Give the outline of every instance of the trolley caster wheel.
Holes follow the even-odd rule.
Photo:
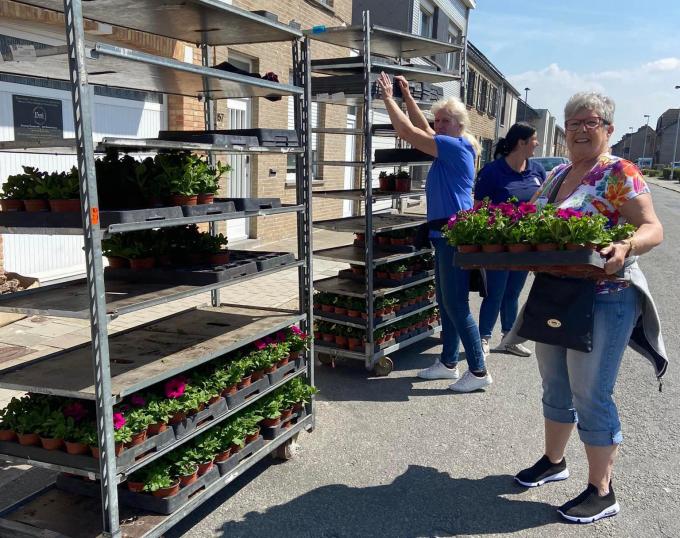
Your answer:
[[[296,455],[299,448],[299,445],[297,441],[299,435],[297,434],[280,446],[272,453],[272,457],[279,460],[287,461],[291,459]]]
[[[389,375],[393,370],[393,361],[388,357],[381,357],[375,364],[373,370],[376,376],[380,376],[380,377]]]
[[[317,353],[317,357],[320,363],[324,365],[330,365],[334,362],[334,358],[329,354],[325,353]]]

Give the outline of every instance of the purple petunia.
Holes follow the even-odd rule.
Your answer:
[[[118,430],[124,426],[126,422],[126,420],[122,413],[115,413],[113,414],[113,418],[114,430]]]

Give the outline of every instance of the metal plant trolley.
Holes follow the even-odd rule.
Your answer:
[[[310,60],[307,41],[298,29],[233,6],[223,0],[192,0],[170,3],[153,0],[27,0],[20,3],[64,13],[67,46],[41,48],[30,61],[0,61],[0,72],[71,82],[76,139],[0,142],[0,151],[77,154],[80,182],[81,215],[73,222],[56,225],[47,217],[36,223],[0,227],[0,233],[84,235],[87,277],[1,297],[0,311],[91,319],[91,342],[29,360],[18,358],[0,372],[0,387],[95,401],[96,405],[100,459],[84,458],[82,464],[64,464],[53,458],[37,459],[17,449],[0,450],[3,458],[100,480],[101,498],[85,497],[50,486],[0,512],[0,535],[58,536],[158,537],[264,457],[274,453],[290,458],[290,449],[301,430],[313,430],[315,417],[313,403],[295,424],[239,462],[233,470],[205,487],[169,516],[119,505],[117,485],[132,473],[208,429],[200,428],[140,459],[124,462],[114,454],[113,405],[129,394],[179,374],[298,322],[308,332],[312,325],[311,272],[311,157],[309,105]],[[112,149],[145,152],[167,149],[182,149],[203,152],[213,159],[215,154],[290,153],[296,156],[296,203],[267,209],[219,214],[176,216],[157,221],[108,223],[99,215],[94,153]],[[226,219],[273,215],[292,212],[297,218],[297,257],[258,272],[206,285],[105,281],[100,240],[113,234],[206,222],[215,235],[215,223]],[[203,100],[206,129],[214,128],[213,99],[292,95],[299,146],[287,148],[229,146],[109,137],[96,145],[93,141],[93,99],[90,84],[187,96]],[[209,68],[209,46],[290,41],[293,67],[293,83],[283,84]],[[298,270],[299,307],[292,311],[220,303],[219,289],[292,267]],[[96,43],[84,34],[84,18],[193,44],[202,49],[201,66],[106,43]],[[197,307],[108,336],[108,323],[116,317],[148,307],[207,292],[211,292],[211,306]],[[220,415],[210,427],[246,407],[294,377],[303,376],[313,385],[312,349],[296,371]]]
[[[313,197],[350,200],[355,202],[355,210],[360,216],[314,222],[315,227],[335,231],[363,233],[366,239],[363,247],[351,245],[315,251],[314,255],[320,258],[365,266],[365,277],[361,281],[351,280],[338,276],[318,280],[314,284],[316,290],[349,297],[376,299],[415,286],[434,281],[433,273],[402,285],[376,285],[373,269],[383,264],[416,256],[432,251],[428,249],[415,249],[411,252],[387,252],[375,247],[370,239],[380,232],[412,228],[424,224],[426,220],[423,215],[403,214],[403,202],[406,198],[425,197],[423,189],[413,189],[408,192],[394,192],[374,191],[372,185],[372,169],[406,165],[429,165],[432,161],[376,163],[373,155],[372,136],[396,136],[391,126],[373,130],[373,111],[381,102],[374,102],[372,85],[375,74],[384,71],[392,75],[403,74],[409,81],[426,83],[452,81],[460,78],[460,73],[435,70],[424,60],[408,61],[413,58],[421,59],[436,54],[463,51],[464,45],[442,42],[371,24],[369,11],[364,11],[363,24],[351,27],[315,28],[305,32],[310,39],[358,50],[359,55],[341,60],[313,60],[311,72],[325,76],[335,76],[341,81],[342,75],[355,76],[360,72],[363,76],[363,94],[345,93],[340,82],[337,93],[319,93],[314,91],[314,77],[311,82],[313,101],[362,107],[362,125],[360,129],[330,127],[315,129],[318,133],[359,136],[362,148],[361,159],[353,161],[317,161],[316,165],[353,167],[361,171],[361,176],[352,189],[313,191]],[[315,352],[321,362],[328,363],[346,359],[363,360],[367,369],[378,375],[388,375],[394,367],[389,354],[439,332],[441,326],[435,326],[417,335],[376,350],[373,331],[421,311],[411,310],[390,320],[375,321],[373,300],[366,300],[366,320],[342,320],[317,314],[316,318],[347,326],[366,328],[366,341],[363,352],[316,343]],[[391,200],[392,211],[385,213],[374,213],[373,204],[379,200]]]

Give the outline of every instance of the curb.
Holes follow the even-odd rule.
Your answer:
[[[646,176],[644,176],[645,181],[650,184],[669,190],[673,191],[680,194],[680,184],[676,183],[671,180],[660,180]]]

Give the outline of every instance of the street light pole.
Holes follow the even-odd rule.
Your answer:
[[[650,117],[651,116],[647,115],[642,116],[645,117],[647,121],[646,122],[644,134],[643,150],[642,155],[643,160],[645,157],[646,147],[646,143],[648,132],[648,126]]]
[[[632,145],[633,131],[633,127],[629,125],[629,147],[628,160],[632,161]]]
[[[676,158],[676,153],[678,142],[678,131],[680,131],[680,106],[678,109],[678,116],[676,122],[676,130],[674,146],[673,151],[673,159],[671,165],[671,179],[675,179],[675,174],[674,174]],[[680,85],[676,85],[674,89],[680,89]]]
[[[528,93],[530,90],[529,86],[524,88],[525,92],[525,104],[523,117],[523,121],[525,121],[526,120],[528,104]]]

